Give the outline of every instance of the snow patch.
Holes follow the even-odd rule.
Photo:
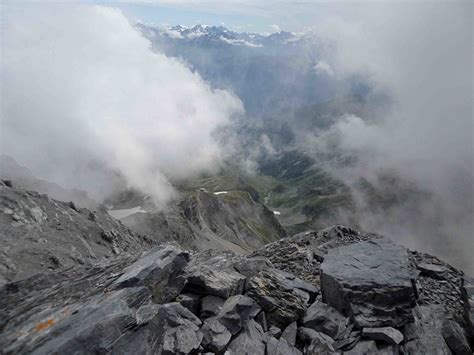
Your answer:
[[[226,194],[229,192],[227,191],[221,191],[217,192],[214,192],[214,195]]]
[[[141,205],[136,207],[128,209],[114,210],[108,210],[108,213],[113,217],[117,219],[121,219],[136,213],[145,213],[148,211],[143,210]]]
[[[281,213],[278,211],[274,211],[272,212],[276,215],[280,215]]]
[[[242,39],[229,39],[223,36],[220,36],[219,39],[224,42],[232,45],[253,47],[254,48],[259,47],[263,47],[263,45],[261,44],[257,44],[246,41]]]

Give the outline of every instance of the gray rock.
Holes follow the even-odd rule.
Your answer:
[[[248,321],[256,316],[261,310],[252,298],[242,295],[238,295],[230,297],[226,300],[216,317],[233,335],[237,334]]]
[[[194,314],[180,304],[176,302],[157,306],[159,310],[152,322],[155,324],[154,329],[159,329],[158,336],[158,340],[161,340],[161,347],[164,354],[187,354],[199,348],[203,336],[199,329],[202,323]]]
[[[253,320],[250,320],[242,330],[230,343],[228,349],[228,353],[231,355],[264,355],[266,347],[265,344],[265,338],[263,330],[259,324]]]
[[[442,328],[444,316],[444,311],[442,307],[428,306],[420,306],[422,307],[417,307],[415,315],[415,322],[405,325],[403,332],[405,338],[405,342],[403,346],[403,350],[405,354],[413,355],[424,354],[450,355],[451,353],[442,335]]]
[[[374,340],[380,340],[385,342],[389,344],[398,345],[403,341],[404,337],[402,333],[398,330],[391,327],[383,327],[379,328],[364,328],[362,331],[362,336]]]
[[[270,326],[267,332],[270,336],[277,338],[279,338],[282,332],[283,331],[279,328],[275,326]]]
[[[365,340],[359,342],[351,349],[342,353],[345,355],[359,355],[374,354],[378,354],[377,352],[378,350],[375,341],[371,340]]]
[[[462,290],[462,298],[463,304],[464,316],[467,326],[468,336],[474,339],[474,279],[472,278],[464,277],[463,281]]]
[[[198,314],[199,308],[201,303],[200,296],[195,294],[187,293],[183,293],[185,294],[181,294],[176,297],[175,301],[180,303],[181,305],[189,310],[194,314]]]
[[[288,344],[292,346],[295,346],[297,333],[297,323],[295,322],[293,322],[289,325],[288,325],[281,335],[280,339],[285,339]]]
[[[443,279],[447,276],[448,269],[440,265],[424,263],[420,263],[416,265],[418,266],[417,267],[421,272],[421,273],[427,276],[438,279]]]
[[[234,295],[243,293],[246,277],[237,272],[229,269],[223,270],[214,269],[203,264],[202,266],[195,266],[187,273],[187,281],[185,287],[184,292],[206,295],[213,295],[224,298],[227,298]]]
[[[344,339],[338,340],[335,341],[333,345],[335,350],[344,350],[344,351],[352,349],[357,343],[360,339],[360,335],[356,335],[352,336],[352,335],[349,337]]]
[[[263,330],[266,332],[270,329],[269,328],[265,313],[264,311],[261,311],[255,318],[256,321],[261,325]]]
[[[226,347],[230,340],[232,336],[228,329],[224,326],[215,318],[208,318],[204,323],[201,329],[203,336],[202,345],[207,349],[216,353],[220,352]]]
[[[250,258],[243,258],[238,260],[234,263],[234,267],[238,272],[247,277],[251,277],[255,275],[259,272],[273,267],[272,263],[266,258],[260,257],[254,257]]]
[[[180,276],[188,261],[189,255],[177,248],[172,246],[160,247],[141,258],[124,270],[124,274],[114,282],[115,287],[120,288],[129,287],[146,286],[152,291],[153,299],[156,303],[168,302],[174,299],[180,292],[184,285],[184,279]]]
[[[269,355],[302,355],[302,352],[299,350],[294,346],[288,343],[285,338],[280,338],[279,340],[273,337],[272,337],[268,339],[266,347],[266,354]]]
[[[325,352],[332,353],[335,351],[334,346],[334,340],[330,337],[324,333],[318,332],[310,328],[300,327],[298,330],[298,337],[301,343],[305,344],[306,348],[315,351],[319,350],[323,353]]]
[[[321,265],[321,284],[323,301],[332,306],[342,313],[352,316],[358,327],[377,327],[388,326],[399,327],[414,320],[412,309],[416,303],[415,291],[412,284],[412,280],[415,276],[409,265],[407,250],[400,246],[395,245],[392,241],[386,238],[382,238],[366,242],[363,242],[329,250],[324,261]]]
[[[453,321],[448,321],[443,324],[442,333],[444,338],[447,344],[453,353],[457,355],[467,355],[472,354],[472,352],[463,330],[461,326],[457,323]]]
[[[270,269],[261,272],[249,279],[246,285],[246,294],[257,302],[265,312],[270,325],[275,325],[281,328],[285,327],[290,323],[299,319],[304,313],[308,305],[311,295],[297,287],[303,281],[288,273],[274,269]]]
[[[335,338],[338,333],[341,332],[344,327],[346,322],[346,318],[340,314],[337,310],[321,302],[317,301],[310,306],[307,310],[302,320],[302,324],[304,327],[313,329],[319,332],[323,332],[333,338]]]
[[[178,303],[168,303],[170,304],[158,305],[154,304],[141,307],[139,310],[142,319],[148,320],[140,323],[121,336],[118,341],[114,343],[111,353],[116,354],[128,354],[132,353],[139,354],[157,353],[166,354],[186,354],[196,351],[200,346],[203,336],[200,330],[201,321],[188,310]]]
[[[18,333],[2,332],[0,347],[4,353],[30,353],[45,354],[56,353],[69,354],[83,352],[94,352],[102,349],[110,351],[113,347],[114,343],[136,323],[134,312],[131,302],[140,299],[142,303],[151,297],[146,287],[140,288],[131,288],[115,291],[108,295],[98,295],[83,303],[77,303],[71,304],[67,307],[60,307],[53,309],[44,309],[30,316],[17,330],[25,335],[20,339]],[[6,346],[9,336],[12,342]]]
[[[221,308],[225,301],[223,298],[211,295],[210,295],[203,297],[201,300],[201,306],[200,319],[204,319],[215,316],[218,314]]]

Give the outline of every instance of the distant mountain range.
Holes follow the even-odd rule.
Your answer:
[[[164,27],[152,27],[138,23],[137,28],[152,42],[154,48],[167,55],[183,59],[197,72],[214,87],[232,91],[242,100],[248,117],[252,119],[271,116],[279,117],[307,105],[317,104],[337,97],[356,94],[361,95],[367,92],[367,85],[359,78],[340,80],[324,55],[321,46],[311,34],[297,34],[283,31],[267,35],[252,33],[238,33],[221,26],[206,26],[198,25],[190,28],[182,26]]]

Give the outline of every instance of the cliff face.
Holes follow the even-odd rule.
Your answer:
[[[191,251],[179,245],[158,244],[132,233],[118,223],[99,213],[94,222],[88,219],[89,213],[23,191],[1,186],[2,208],[1,212],[2,236],[8,242],[26,240],[35,234],[46,238],[52,230],[49,219],[59,216],[69,234],[52,233],[55,239],[47,240],[54,252],[72,249],[79,226],[86,225],[91,232],[88,241],[97,258],[83,263],[76,262],[64,251],[65,261],[53,268],[39,267],[35,276],[26,259],[37,265],[48,255],[45,249],[26,248],[21,252],[8,254],[25,273],[26,277],[14,276],[12,282],[7,278],[0,289],[0,348],[4,354],[30,353],[37,354],[63,353],[164,354],[212,353],[247,354],[471,354],[469,340],[473,330],[474,283],[460,271],[432,256],[411,251],[378,234],[364,233],[342,226],[336,226],[317,232],[310,231],[283,238],[245,253],[217,250]],[[99,227],[117,228],[115,239],[120,253],[115,252]],[[215,211],[201,200],[209,216],[191,213],[189,218],[196,220],[217,218]],[[20,254],[29,256],[21,262]],[[15,248],[3,248],[8,252]]]

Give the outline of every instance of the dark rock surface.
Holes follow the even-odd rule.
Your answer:
[[[465,355],[472,354],[472,352],[465,335],[464,331],[461,326],[457,323],[453,321],[447,321],[443,326],[442,330],[442,334],[448,346],[454,354]]]
[[[397,345],[401,343],[404,338],[402,333],[398,330],[391,327],[384,327],[380,328],[364,328],[362,331],[362,337],[374,340],[380,340],[385,342],[389,344]]]
[[[310,294],[306,291],[311,285],[305,283],[297,278],[293,275],[277,269],[271,269],[266,271],[262,271],[253,277],[247,280],[246,290],[246,294],[255,300],[266,313],[269,324],[284,328],[290,323],[300,318],[304,313],[310,301]],[[311,290],[316,292],[316,288]]]
[[[413,285],[415,274],[410,268],[407,250],[386,238],[359,243],[330,250],[326,256],[321,266],[322,293],[324,301],[344,314],[351,316],[358,327],[377,327],[388,326],[399,327],[414,320],[412,309],[416,304],[416,294]]]
[[[2,354],[48,354],[53,353],[108,354],[290,354],[468,354],[472,348],[472,316],[474,287],[471,279],[449,265],[430,255],[409,251],[376,234],[364,234],[343,226],[335,226],[319,232],[304,233],[277,241],[247,255],[211,250],[199,252],[187,251],[172,245],[157,245],[131,233],[126,237],[115,230],[97,229],[97,241],[125,245],[137,239],[137,246],[130,245],[128,251],[95,259],[94,263],[73,263],[58,256],[70,239],[62,234],[62,244],[50,244],[55,267],[37,269],[39,273],[18,279],[5,279],[0,288],[0,347]],[[58,205],[55,213],[67,213],[72,231],[85,220],[92,226],[109,220],[99,212],[90,220],[90,211],[76,211],[66,204],[61,205],[44,197],[33,195],[2,185],[4,190],[2,206],[13,205],[17,198],[22,208],[32,201],[46,214],[47,218],[37,209],[24,214],[15,220],[9,212],[0,215],[0,222],[9,232],[12,224],[21,221],[15,236],[20,237],[19,230],[39,232],[38,225],[48,231],[49,210],[43,207]],[[32,272],[25,264],[18,263],[19,267]],[[37,257],[33,249],[33,264]],[[285,264],[285,254],[290,262]]]
[[[317,301],[307,309],[305,314],[302,320],[302,325],[307,328],[313,329],[317,331],[328,335],[333,338],[335,338],[342,331],[345,326],[346,322],[346,318],[339,313],[338,311],[324,303]]]

